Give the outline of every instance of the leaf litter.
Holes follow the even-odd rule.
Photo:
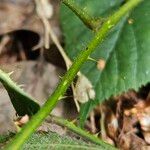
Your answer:
[[[130,90],[127,92],[120,95],[121,96],[112,97],[94,109],[95,125],[96,130],[94,134],[99,133],[99,136],[104,140],[109,143],[114,145],[121,149],[126,150],[132,149],[131,150],[141,149],[141,150],[150,148],[149,143],[150,145],[150,99],[149,95],[150,91],[150,86],[148,83],[147,85],[140,88],[138,92],[134,91],[135,90]]]
[[[40,105],[42,105],[48,97],[54,90],[59,82],[60,78],[64,72],[63,60],[58,53],[56,48],[53,43],[53,41],[50,41],[51,49],[44,49],[44,40],[43,42],[44,34],[44,30],[43,25],[38,16],[34,8],[34,1],[14,0],[9,0],[5,1],[1,1],[0,7],[2,7],[0,15],[0,68],[8,73],[12,71],[14,72],[10,77],[27,92],[37,99]],[[0,84],[0,96],[1,94],[0,109],[1,115],[0,120],[1,124],[0,133],[3,134],[7,133],[10,131],[15,131],[16,127],[14,121],[18,124],[22,126],[22,120],[25,117],[23,116],[16,117],[15,112],[11,104],[8,96],[3,87]],[[49,20],[51,23],[51,28],[61,42],[60,34],[61,36],[60,29],[58,19],[58,13],[59,9],[58,6],[58,2],[53,1],[49,3],[49,9],[51,6],[51,16],[49,16]],[[76,116],[76,111],[73,105],[72,113],[68,114],[67,113],[64,108],[66,102],[60,101],[57,107],[53,111],[53,113],[59,116],[70,116],[72,119],[72,114]],[[44,125],[43,131],[47,130],[47,126],[53,126],[49,124],[50,125]],[[4,16],[9,16],[6,20]],[[55,58],[55,62],[53,61],[53,57]],[[36,50],[32,50],[36,48]],[[39,129],[42,130],[42,128]]]

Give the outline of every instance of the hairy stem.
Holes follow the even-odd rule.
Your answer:
[[[115,148],[107,143],[104,142],[94,135],[90,134],[82,129],[78,127],[73,123],[66,120],[62,118],[54,116],[50,116],[50,122],[53,122],[62,126],[66,127],[75,133],[76,133],[81,136],[90,141],[94,143],[102,146],[103,147],[105,148],[103,149],[111,149],[111,150],[115,149]]]
[[[81,7],[77,4],[73,1],[75,0],[62,0],[62,2],[74,12],[82,21],[87,27],[93,30],[95,30],[102,24],[103,20],[104,19],[96,19],[89,14],[86,9],[85,9]]]
[[[39,126],[49,114],[53,109],[56,105],[58,101],[63,95],[71,83],[81,67],[83,63],[87,60],[89,56],[95,49],[98,45],[102,43],[106,36],[113,26],[115,26],[124,15],[140,3],[143,0],[129,0],[126,4],[121,7],[118,11],[108,18],[108,19],[102,26],[98,31],[95,36],[88,45],[86,49],[81,51],[81,52],[75,60],[71,67],[70,68],[66,73],[62,79],[60,83],[52,95],[48,99],[44,105],[31,119],[21,130],[8,145],[7,148],[7,149],[14,150],[18,150],[24,143],[29,137]]]

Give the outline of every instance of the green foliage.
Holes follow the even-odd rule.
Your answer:
[[[116,13],[109,17],[109,21],[106,21],[102,27],[102,28],[98,30],[98,32],[95,37],[91,40],[86,49],[86,50],[81,52],[76,59],[70,68],[64,76],[54,92],[51,97],[49,97],[47,101],[44,105],[31,119],[22,129],[14,138],[6,148],[11,150],[11,149],[15,150],[19,149],[28,138],[38,127],[42,122],[49,114],[55,106],[59,100],[65,92],[75,77],[79,70],[82,64],[87,60],[89,56],[94,50],[104,39],[109,32],[112,27],[116,25],[119,20],[130,10],[132,9],[142,1],[143,0],[129,0],[123,7],[119,9]],[[5,80],[7,81],[4,75],[3,77],[2,75],[1,80],[5,87],[8,91],[8,93],[11,93],[11,98],[12,96],[14,101],[14,97],[21,98],[18,87],[15,86],[11,81],[11,80],[6,84],[5,85]],[[64,125],[73,130],[77,133],[83,135],[92,141],[93,141],[98,138],[96,138],[89,134],[88,135],[83,131],[72,125],[71,127],[70,126],[70,122],[68,125],[68,123]],[[114,10],[118,3],[120,5],[120,1],[115,0],[117,1],[110,1],[109,6],[111,6],[112,10]],[[116,33],[119,29],[120,32],[120,25],[122,28],[122,25],[125,21],[125,17],[124,20],[117,26],[113,32],[117,37]],[[27,95],[25,93],[21,93],[24,97],[24,99],[28,99]],[[89,2],[90,5],[95,4],[96,1],[92,1],[92,3]],[[82,70],[85,74],[86,69],[82,69]],[[107,1],[105,1],[104,5],[107,5]],[[103,4],[102,6],[98,8],[104,8]],[[72,32],[74,28],[70,28]],[[95,78],[95,76],[93,76],[93,81]],[[105,148],[103,147],[102,149],[107,149],[107,147]],[[72,24],[66,24],[70,26]],[[10,81],[11,85],[8,85]],[[97,143],[103,143],[101,141]],[[15,94],[12,92],[16,92]],[[19,100],[20,99],[16,100],[19,101]],[[96,11],[96,6],[95,9]],[[86,36],[89,37],[91,36]]]
[[[37,133],[33,134],[33,135],[24,145],[22,149],[25,150],[36,150],[34,149],[43,150],[47,149],[64,150],[68,150],[66,149],[75,150],[79,149],[82,150],[87,150],[91,149],[93,150],[106,149],[106,150],[108,149],[103,147],[87,142],[83,141],[82,139],[78,140],[74,137],[70,137],[65,135],[61,136],[56,133],[48,132],[50,133]],[[10,137],[8,135],[6,136],[0,137],[0,145],[4,146],[6,141],[8,141],[9,138],[13,138],[11,134]]]
[[[15,135],[13,134],[15,133],[10,133],[6,135],[0,135],[0,149],[4,144],[5,146],[5,142],[6,142]]]
[[[74,138],[74,139],[70,137],[65,136],[61,136],[55,133],[52,133],[52,132],[48,134],[34,134],[31,139],[30,138],[26,145],[24,145],[24,149],[26,150],[27,149],[34,150],[36,148],[40,149],[38,150],[50,149],[52,148],[56,150],[65,149],[63,150],[72,149],[70,150],[80,149],[84,150],[85,149],[89,149],[90,147],[98,150],[98,146],[94,145],[91,145],[86,143],[81,140],[78,140]]]
[[[21,89],[10,79],[9,75],[4,72],[1,69],[0,72],[0,81],[3,85],[7,91],[8,93],[12,103],[16,111],[16,113],[20,116],[25,116],[23,115],[28,114],[30,116],[36,113],[40,108],[39,104],[36,103],[33,98],[32,98],[28,95]]]
[[[117,95],[129,89],[133,89],[137,90],[141,85],[145,84],[150,81],[150,46],[149,48],[150,40],[150,32],[149,28],[150,22],[150,10],[149,12],[150,5],[150,1],[146,0],[127,16],[123,18],[107,37],[105,41],[92,53],[91,57],[96,60],[102,59],[106,61],[106,65],[103,70],[97,69],[97,63],[91,61],[87,61],[83,66],[81,70],[89,79],[92,83],[95,89],[96,93],[96,99],[100,102],[108,98],[113,95]],[[65,49],[68,55],[73,60],[79,52],[79,51],[83,49],[87,43],[93,36],[94,33],[85,27],[79,19],[73,12],[64,6],[61,9],[61,17],[62,25],[64,33],[66,46]],[[99,1],[99,0],[90,1],[78,0],[77,2],[84,7],[91,13],[97,16],[107,17],[111,13],[118,7],[122,4],[121,1],[103,0]],[[85,112],[88,112],[87,108]],[[86,113],[83,114],[87,115]]]

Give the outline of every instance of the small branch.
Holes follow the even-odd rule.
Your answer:
[[[14,138],[9,144],[6,148],[8,150],[18,150],[31,135],[39,126],[50,113],[54,108],[59,100],[64,94],[67,89],[72,82],[74,78],[80,69],[82,65],[88,58],[90,54],[94,51],[97,46],[101,44],[106,37],[110,30],[119,22],[122,17],[132,9],[136,7],[139,3],[143,1],[144,0],[129,0],[128,2],[121,7],[118,11],[108,18],[108,19],[102,26],[98,31],[93,39],[91,40],[86,49],[81,51],[70,68],[66,73],[62,79],[58,86],[52,95],[48,98],[46,102],[43,106],[31,119],[21,130]]]
[[[43,0],[38,1],[40,0],[34,0],[36,5],[36,11],[44,26],[45,32],[45,36],[44,34],[45,38],[44,41],[45,39],[44,45],[45,43],[45,48],[48,49],[49,49],[50,44],[48,43],[50,42],[49,38],[49,34],[48,30],[49,32],[48,24],[47,20],[45,16],[43,4],[46,5],[47,4],[46,0],[41,1]]]
[[[62,126],[66,127],[75,133],[76,133],[81,136],[90,141],[101,146],[105,149],[109,149],[113,150],[114,148],[114,150],[117,148],[115,148],[109,144],[104,142],[104,141],[101,140],[97,137],[96,136],[89,133],[78,127],[73,123],[66,120],[62,118],[54,116],[50,116],[49,118],[51,123],[52,122],[53,122]]]
[[[72,62],[67,55],[64,50],[59,41],[52,28],[50,22],[44,13],[45,8],[46,9],[42,2],[44,1],[45,3],[45,0],[41,1],[42,0],[34,0],[36,5],[36,11],[38,15],[42,21],[44,25],[46,37],[45,35],[45,48],[49,48],[49,37],[51,37],[51,38],[58,49],[64,60],[66,65],[67,69],[68,70],[72,64]]]
[[[0,55],[3,51],[3,50],[8,43],[9,43],[11,39],[9,35],[4,35],[1,40],[0,43]]]
[[[38,0],[35,0],[36,8],[38,16],[39,16],[44,24],[45,28],[45,32],[46,32],[45,34],[51,37],[51,38],[55,44],[63,58],[65,62],[67,70],[69,69],[72,64],[72,62],[65,52],[59,41],[57,37],[52,29],[51,25],[48,19],[48,18],[45,17],[47,16],[43,14],[44,10],[44,7],[42,1]],[[76,98],[75,99],[76,92],[75,94],[75,89],[73,83],[71,85],[73,93],[74,99],[75,104],[77,108],[78,113],[80,109],[80,107]],[[50,43],[46,42],[49,39],[47,38],[46,37],[48,36],[45,36],[45,48],[46,48],[46,44],[48,49],[48,44]],[[78,74],[79,75],[81,75],[80,71]]]
[[[97,19],[91,16],[86,10],[82,8],[77,4],[73,1],[75,0],[62,0],[62,2],[74,12],[82,21],[87,27],[93,30],[95,30],[102,24],[103,20],[101,19]]]

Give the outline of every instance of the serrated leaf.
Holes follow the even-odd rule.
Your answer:
[[[145,84],[150,81],[150,46],[149,48],[150,40],[150,32],[149,28],[150,24],[150,1],[145,0],[136,8],[131,13],[131,14],[123,18],[107,37],[105,41],[99,46],[91,56],[93,58],[97,60],[104,59],[106,62],[105,69],[101,70],[97,68],[97,63],[91,61],[87,61],[83,66],[81,70],[89,79],[92,83],[95,89],[96,93],[96,98],[99,102],[104,100],[108,98],[112,95],[117,95],[124,91],[126,91],[129,89],[133,89],[137,90],[141,85]],[[68,55],[71,59],[75,58],[79,52],[85,48],[87,43],[91,39],[93,35],[92,31],[88,30],[74,13],[66,7],[62,5],[61,13],[61,17],[62,25],[64,33],[66,46],[65,49]],[[99,1],[99,0],[90,1],[78,0],[77,3],[86,8],[90,12],[96,16],[106,16],[115,9],[112,9],[118,7],[122,4],[120,1],[104,0]]]
[[[34,115],[40,108],[39,104],[35,102],[33,98],[31,97],[16,85],[10,78],[8,74],[7,74],[1,70],[0,71],[0,81],[3,85],[7,91],[12,103],[14,108],[15,108],[16,111],[19,116],[23,116],[27,114],[30,116]]]
[[[110,146],[108,149],[106,143],[106,148],[102,146],[98,146],[98,145],[83,141],[82,139],[78,140],[74,137],[70,137],[66,135],[61,136],[56,133],[49,132],[47,133],[37,133],[33,134],[31,138],[26,142],[22,148],[24,150],[36,150],[34,149],[43,150],[47,149],[62,150],[78,150],[76,149],[83,150],[99,150],[101,149],[106,150],[110,150]],[[1,136],[0,139],[0,145],[4,146],[6,141],[8,141],[9,137],[8,135],[6,136]],[[12,137],[11,135],[10,138]]]

